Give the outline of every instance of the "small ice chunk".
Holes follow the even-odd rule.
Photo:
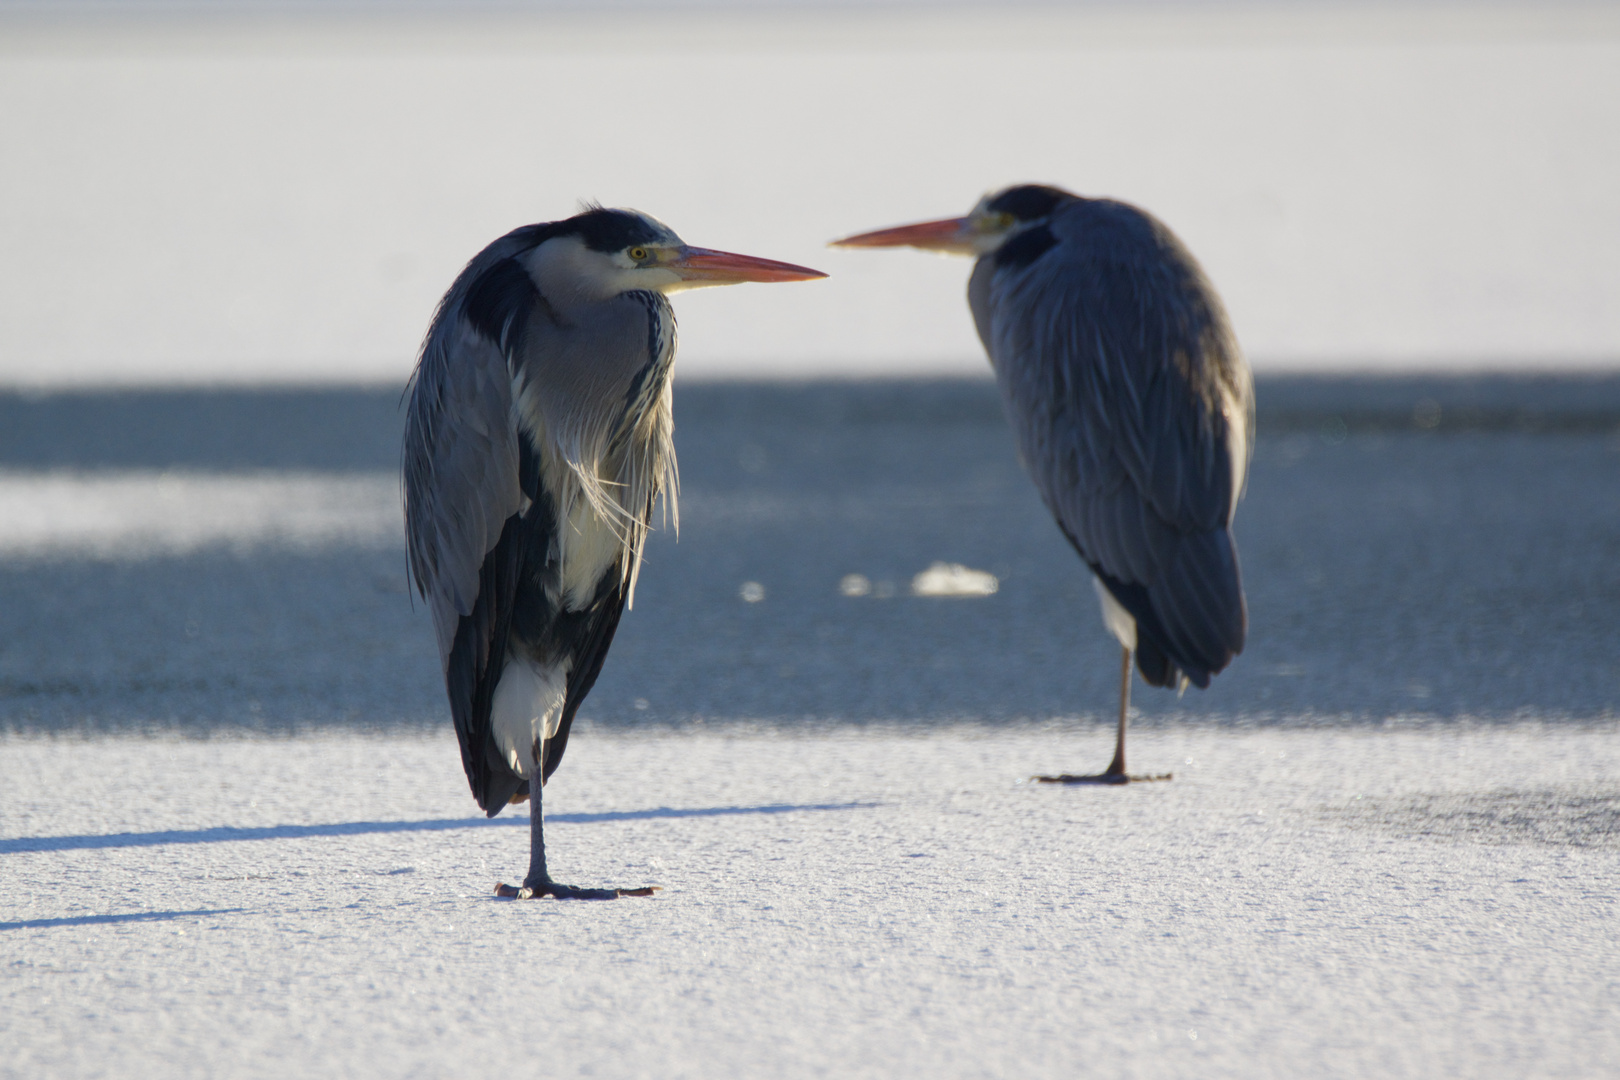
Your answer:
[[[759,582],[747,581],[740,587],[739,594],[742,600],[749,603],[756,603],[762,601],[765,597],[765,589]]]
[[[998,591],[999,581],[994,575],[985,571],[970,569],[960,564],[936,562],[913,578],[911,589],[913,595],[940,597],[976,597],[992,595]]]
[[[839,581],[839,590],[842,595],[849,597],[858,597],[870,595],[872,589],[872,582],[863,575],[856,573],[846,575]]]

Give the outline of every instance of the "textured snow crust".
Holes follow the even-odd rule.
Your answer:
[[[477,816],[448,734],[339,734],[290,738],[6,737],[0,753],[0,1077],[844,1077],[1599,1076],[1620,1068],[1620,742],[1614,725],[1394,725],[1332,728],[1147,727],[1132,742],[1132,767],[1176,778],[1122,789],[1031,785],[1034,771],[1083,771],[1107,760],[1106,727],[750,728],[582,732],[547,792],[553,872],[576,884],[663,885],[656,899],[599,903],[496,900],[490,886],[522,876],[525,815]]]

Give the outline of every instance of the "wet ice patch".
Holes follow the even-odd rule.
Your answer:
[[[985,571],[971,569],[960,564],[935,562],[928,569],[914,576],[911,587],[913,595],[931,597],[979,597],[991,595],[999,590],[999,582],[995,575]]]
[[[246,550],[268,548],[386,547],[403,542],[400,482],[392,472],[332,474],[275,472],[233,474],[148,470],[108,472],[0,470],[0,558],[62,558],[129,559],[185,554],[214,546]]]

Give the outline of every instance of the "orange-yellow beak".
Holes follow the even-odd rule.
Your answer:
[[[977,254],[970,218],[963,217],[906,225],[859,234],[832,242],[830,246],[872,248],[881,247],[911,246],[921,249],[946,253],[970,255]]]
[[[717,285],[751,282],[781,282],[811,280],[828,277],[824,272],[788,263],[696,247],[683,247],[676,258],[665,265],[686,281]]]

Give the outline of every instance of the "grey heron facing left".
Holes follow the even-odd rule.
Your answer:
[[[530,801],[530,865],[521,887],[496,884],[499,896],[598,899],[650,894],[654,889],[583,889],[557,883],[548,874],[543,837],[542,788],[562,758],[576,712],[596,681],[624,610],[631,602],[655,503],[661,493],[674,511],[675,482],[671,381],[677,326],[666,294],[690,288],[738,283],[808,280],[826,276],[806,267],[687,246],[669,227],[638,211],[594,207],[566,220],[520,227],[489,245],[463,270],[437,308],[410,389],[403,458],[409,564],[418,590],[430,607],[465,772],[478,805],[492,818],[510,803]]]
[[[834,242],[837,247],[907,247],[977,257],[967,292],[975,325],[993,366],[1024,465],[1058,526],[1092,571],[1105,623],[1124,648],[1115,757],[1101,774],[1038,777],[1059,782],[1126,783],[1125,750],[1132,660],[1148,685],[1204,688],[1245,646],[1247,614],[1231,520],[1243,491],[1253,438],[1253,383],[1218,296],[1187,248],[1158,219],[1122,201],[1088,198],[1045,185],[1020,185],[983,197],[969,215],[865,233]]]

